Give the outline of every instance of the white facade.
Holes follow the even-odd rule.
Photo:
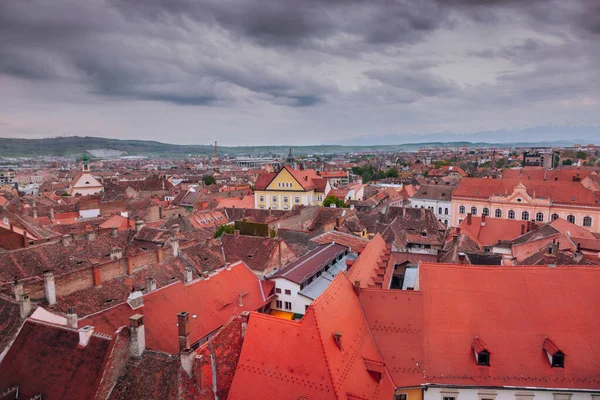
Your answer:
[[[429,387],[424,391],[423,400],[443,400],[446,398],[454,398],[454,400],[600,400],[600,389],[596,392],[580,392],[564,390],[565,389],[555,390],[550,389],[542,390],[534,390],[530,388],[524,389],[506,388],[482,388],[478,389],[472,388],[451,388]],[[402,393],[402,389],[398,389],[396,393]]]
[[[448,226],[450,226],[452,219],[452,212],[451,201],[436,200],[428,199],[421,199],[413,197],[410,199],[411,207],[418,208],[425,208],[433,210],[435,215],[438,220]]]
[[[90,209],[86,210],[80,210],[79,213],[79,217],[82,218],[95,218],[100,216],[100,209]]]

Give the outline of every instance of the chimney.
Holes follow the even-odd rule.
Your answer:
[[[86,239],[89,241],[94,241],[96,237],[96,232],[93,230],[89,231],[87,231],[85,235],[86,235]]]
[[[473,214],[469,213],[467,215],[467,225],[471,225],[472,221],[472,215]]]
[[[113,238],[118,236],[118,228],[116,227],[112,227],[111,230],[111,237],[113,237]]]
[[[171,243],[171,250],[173,250],[173,257],[177,257],[177,256],[179,253],[179,239],[175,238],[172,238]]]
[[[521,224],[521,234],[522,236],[525,232],[525,224]]]
[[[194,366],[196,355],[196,351],[189,348],[186,348],[180,352],[180,360],[182,369],[185,371],[189,378],[194,378]]]
[[[45,271],[43,274],[44,280],[44,288],[46,299],[50,305],[56,304],[56,294],[54,277],[53,273],[49,271]]]
[[[132,292],[128,295],[127,302],[130,306],[134,310],[143,306],[144,304],[142,291],[136,291],[135,288],[132,288]]]
[[[452,239],[454,244],[456,244],[458,240],[458,235],[454,234]]]
[[[156,282],[155,278],[151,276],[152,277],[147,278],[146,283],[146,293],[150,293],[156,290]]]
[[[191,267],[187,266],[186,266],[184,270],[184,283],[190,283],[193,279],[193,270]]]
[[[178,322],[178,327],[179,349],[181,351],[190,348],[190,335],[189,316],[189,312],[181,312],[177,314]]]
[[[337,218],[336,219],[336,225],[337,227],[341,227],[343,223],[343,218],[339,217]]]
[[[238,296],[238,306],[241,307],[243,306],[243,297],[241,293],[239,293]]]
[[[202,274],[202,278],[206,280],[209,279],[210,275],[208,271],[203,271]]]
[[[145,328],[143,322],[143,315],[139,314],[135,314],[129,318],[130,324],[130,332],[131,336],[130,343],[130,350],[131,356],[139,358],[141,357],[145,349]]]
[[[339,349],[342,349],[342,332],[338,331],[337,330],[334,334],[334,338],[335,342]]]
[[[164,212],[162,206],[159,206],[159,219],[162,220],[164,219]]]
[[[482,214],[481,221],[481,225],[483,228],[486,224],[486,215],[484,214]]]
[[[15,300],[19,301],[21,297],[24,293],[24,290],[23,283],[18,282],[16,277],[15,276],[14,286],[13,288]]]
[[[21,295],[18,301],[20,310],[20,316],[23,320],[24,319],[28,317],[31,310],[31,302],[29,296],[26,294],[22,294],[24,295]]]
[[[61,242],[64,246],[68,246],[72,244],[73,240],[73,235],[71,234],[66,234],[61,237]]]
[[[174,237],[178,235],[179,234],[181,229],[179,224],[173,224],[171,228],[171,235]]]
[[[51,208],[49,213],[50,219],[50,220],[54,220],[54,210],[55,209]]]
[[[463,252],[459,252],[458,254],[458,258],[459,264],[466,264],[466,254]]]
[[[577,253],[580,253],[581,251],[581,244],[579,241],[577,244]]]
[[[89,325],[88,325],[79,329],[79,346],[82,347],[86,347],[94,331],[94,327]]]
[[[27,234],[26,230],[23,230],[22,241],[23,246],[24,248],[28,247],[29,243],[28,241]]]
[[[245,336],[248,325],[250,313],[249,311],[242,311],[240,315],[242,319],[242,325],[241,323],[242,333],[242,338],[246,337]]]
[[[360,280],[356,279],[355,281],[354,279],[354,291],[357,297],[361,296],[360,295]]]
[[[461,233],[461,229],[462,228],[458,227],[456,229],[456,235],[460,235]]]
[[[37,208],[33,208],[33,219],[37,219],[38,217],[38,215]]]
[[[78,315],[73,313],[73,309],[69,306],[66,317],[66,321],[67,327],[74,329],[77,329],[78,325]]]
[[[144,226],[144,224],[145,224],[143,220],[139,220],[135,221],[135,230],[139,232]]]

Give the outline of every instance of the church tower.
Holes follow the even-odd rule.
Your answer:
[[[297,166],[295,158],[292,152],[292,150],[290,147],[289,152],[286,160],[286,164],[290,166],[292,169],[296,170],[297,168]]]
[[[82,171],[84,172],[88,172],[89,174],[89,160],[87,156],[87,155],[83,154],[85,155],[82,158]]]

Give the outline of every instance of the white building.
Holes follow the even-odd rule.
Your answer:
[[[452,214],[451,199],[455,186],[443,184],[435,185],[421,185],[418,190],[412,198],[410,198],[411,207],[418,208],[424,208],[431,209],[439,221],[447,225],[450,225],[452,220]]]
[[[74,178],[71,183],[71,195],[78,195],[87,196],[102,193],[104,189],[103,185],[95,178],[91,174],[89,169],[88,160],[87,156],[84,156],[82,162],[82,171],[78,174]]]
[[[292,313],[296,315],[303,315],[310,304],[326,289],[337,274],[346,270],[346,258],[350,248],[334,243],[321,245],[268,277],[268,280],[275,282],[275,297],[270,308]]]

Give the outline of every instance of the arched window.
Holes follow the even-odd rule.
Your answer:
[[[588,216],[587,216],[583,218],[583,226],[587,227],[591,227],[592,225],[592,218]]]
[[[537,222],[543,222],[544,220],[544,214],[542,212],[538,212],[537,214],[536,212],[536,216],[535,218]]]
[[[489,216],[489,210],[486,206],[486,208],[483,208],[482,213],[482,215],[487,216]]]
[[[438,214],[442,214],[442,207],[439,207],[438,212]]]
[[[447,215],[448,215],[449,211],[449,209],[447,208],[444,209],[444,214]]]
[[[461,205],[459,208],[459,212],[460,214],[464,214],[465,212],[465,207]]]
[[[511,219],[515,219],[515,211],[513,210],[509,210],[508,213],[508,218]]]
[[[496,209],[495,212],[495,217],[498,218],[502,218],[502,210],[500,209]]]
[[[529,212],[527,211],[523,211],[521,217],[522,220],[529,220]]]
[[[475,206],[471,207],[471,214],[473,215],[477,215],[477,207],[473,207]]]
[[[567,221],[571,223],[575,224],[575,216],[573,215],[568,215],[567,217]]]
[[[559,219],[559,215],[555,213],[551,215],[551,221],[553,221]]]

